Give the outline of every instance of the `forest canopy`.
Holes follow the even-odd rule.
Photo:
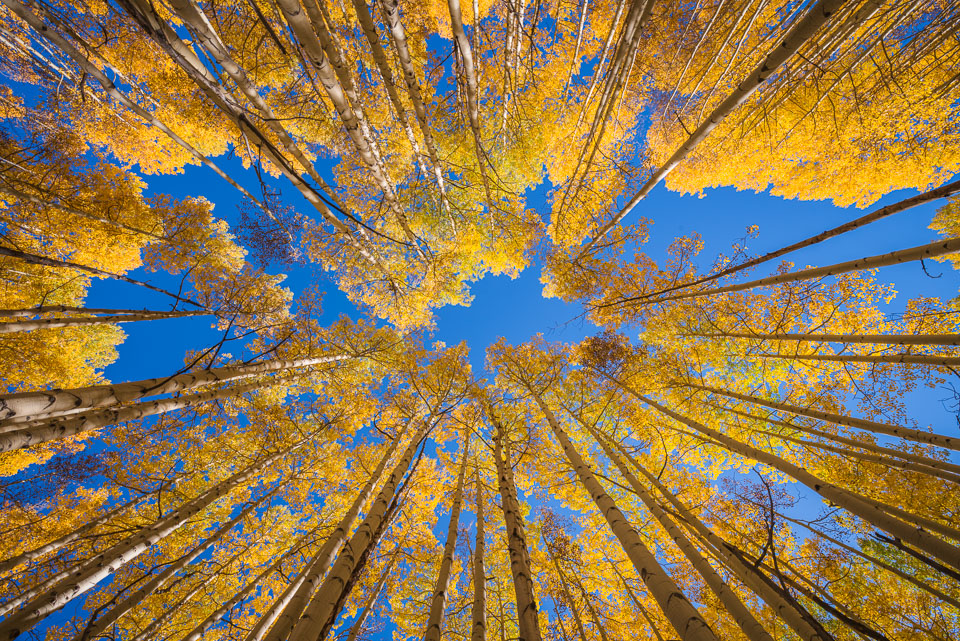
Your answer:
[[[960,268],[960,2],[953,0],[158,0],[0,0],[0,355],[0,641],[22,638],[70,641],[653,640],[945,641],[960,638],[960,303],[955,268]],[[441,310],[470,304],[481,281],[536,272],[543,297],[567,303],[584,335],[558,341],[547,326],[520,342],[435,341]],[[657,194],[694,195],[715,203],[723,189],[751,192],[750,225],[716,237],[680,233],[663,252],[650,242],[655,224],[684,215],[650,205]],[[162,369],[153,361],[177,332],[209,341]],[[812,235],[801,219],[815,205],[829,223]],[[762,242],[769,225],[785,233],[783,245]],[[338,318],[323,309],[335,295],[347,300]],[[897,282],[906,265],[923,279]]]

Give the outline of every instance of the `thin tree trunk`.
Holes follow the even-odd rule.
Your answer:
[[[0,435],[0,452],[12,451],[63,438],[132,420],[165,413],[179,409],[196,406],[209,401],[233,397],[262,388],[261,382],[243,385],[206,392],[153,401],[145,401],[115,409],[94,410],[64,417],[56,417],[23,424],[19,430],[6,432]]]
[[[859,271],[894,265],[947,255],[960,251],[960,238],[951,238],[934,242],[929,244],[821,267],[810,268],[763,278],[743,283],[679,294],[645,301],[649,305],[748,290],[791,282],[799,282]],[[629,302],[640,300],[641,295],[622,299],[606,305],[619,305]]]
[[[904,364],[927,365],[932,367],[947,368],[960,366],[960,357],[955,357],[927,354],[893,354],[871,355],[832,355],[782,354],[757,354],[758,358],[770,359],[793,360],[823,362],[846,362],[884,364]]]
[[[612,461],[637,495],[662,526],[667,533],[733,618],[750,641],[773,641],[773,638],[756,619],[750,610],[700,553],[684,534],[682,530],[656,502],[650,493],[630,470],[624,461],[611,447],[603,436],[578,415],[570,412],[603,449],[608,459]]]
[[[400,440],[406,431],[406,425],[387,448],[372,474],[340,521],[337,527],[328,537],[324,544],[288,586],[267,612],[261,618],[246,637],[245,641],[281,641],[287,639],[297,623],[313,592],[325,573],[331,562],[345,541],[356,518],[365,505],[393,455]]]
[[[126,276],[73,262],[42,256],[20,251],[12,248],[0,246],[0,256],[7,256],[21,260],[28,263],[43,266],[76,270],[124,282],[142,287],[171,297],[178,301],[204,309],[202,305],[172,292]]]
[[[713,549],[715,554],[731,571],[735,576],[757,595],[804,641],[833,641],[833,638],[814,617],[775,585],[754,567],[747,564],[728,547],[725,541],[711,530],[694,514],[667,488],[658,479],[618,445],[617,450],[674,506],[680,518],[690,526],[697,535]]]
[[[813,436],[854,447],[866,450],[887,459],[897,458],[907,461],[916,466],[915,470],[947,480],[960,476],[960,466],[949,462],[911,453],[903,450],[885,447],[836,434],[834,434],[768,417],[760,416],[712,403],[707,404],[737,415],[775,425],[779,425]]]
[[[443,185],[443,177],[442,166],[437,151],[434,139],[429,127],[426,110],[419,87],[416,71],[407,44],[405,31],[400,21],[398,0],[380,0],[381,8],[383,12],[385,21],[389,28],[391,36],[404,77],[408,95],[413,106],[417,121],[428,153],[444,198],[446,197]]]
[[[557,574],[562,592],[565,599],[569,605],[581,641],[589,641],[584,626],[575,602],[569,588],[566,578],[554,553],[550,544],[546,539],[542,531],[541,532],[545,548]]]
[[[820,537],[834,545],[861,558],[878,567],[885,570],[910,583],[940,600],[951,605],[960,612],[960,601],[923,581],[896,567],[891,565],[876,557],[865,553],[861,550],[836,539],[804,522],[792,518],[782,514],[778,514],[779,517],[805,528],[815,535]]]
[[[752,428],[745,428],[758,433],[807,447],[834,453],[860,461],[879,464],[884,466],[918,473],[934,477],[958,484],[960,484],[960,475],[954,474],[919,464],[890,457],[854,451],[850,449],[819,442],[805,440],[774,432]]]
[[[482,489],[478,464],[475,470],[476,504],[476,540],[474,556],[474,566],[473,570],[474,590],[471,617],[472,622],[471,633],[471,641],[486,641],[486,602],[484,557],[485,549],[485,534]]]
[[[716,637],[700,613],[690,602],[642,541],[636,531],[626,520],[614,501],[606,492],[575,448],[553,413],[540,396],[532,387],[524,383],[536,401],[561,445],[566,457],[581,483],[590,495],[633,564],[637,572],[656,600],[674,629],[683,641],[715,641]]]
[[[576,573],[571,573],[572,578],[577,586],[587,608],[590,613],[593,623],[600,635],[602,641],[609,641],[609,637],[606,632],[605,627],[602,623],[599,613],[590,599],[589,595],[582,582],[579,578]]]
[[[289,637],[289,641],[324,641],[317,637],[337,615],[336,608],[351,576],[356,568],[363,553],[374,539],[375,534],[383,523],[388,509],[395,495],[401,479],[410,467],[415,453],[425,437],[430,427],[429,422],[425,421],[423,427],[418,430],[381,490],[365,518],[356,531],[340,552],[331,570],[310,601]]]
[[[818,493],[825,499],[845,509],[856,516],[938,558],[952,567],[960,570],[960,549],[927,532],[921,527],[904,522],[892,516],[893,512],[909,516],[913,521],[927,520],[838,487],[777,456],[736,440],[691,419],[684,417],[654,401],[637,393],[628,387],[623,388],[649,406],[683,424],[709,437],[730,451],[765,464],[786,474]]]
[[[960,450],[960,441],[945,435],[934,434],[901,426],[845,416],[829,412],[777,402],[750,395],[715,388],[692,383],[685,383],[686,386],[773,409],[828,422],[843,426],[854,427],[878,433],[950,449]]]
[[[234,517],[224,524],[192,550],[181,556],[175,561],[169,564],[160,572],[133,591],[122,601],[94,620],[90,621],[84,629],[74,637],[74,641],[84,641],[97,638],[122,616],[130,611],[152,594],[172,576],[219,542],[231,530],[264,502],[275,494],[280,489],[280,485],[247,506]]]
[[[136,102],[117,89],[109,77],[60,34],[51,29],[19,0],[0,0],[12,11],[31,26],[36,32],[55,45],[77,64],[84,72],[96,79],[106,93],[143,120],[147,125],[155,128],[162,132],[197,160],[212,170],[245,197],[276,219],[266,206],[233,179],[214,162],[202,154]]]
[[[16,423],[9,423],[10,419],[16,419],[22,422],[35,420],[45,417],[67,415],[85,410],[119,405],[158,395],[192,390],[204,385],[232,381],[273,372],[284,371],[348,360],[350,356],[340,355],[336,356],[288,360],[273,360],[244,365],[236,365],[123,383],[87,386],[79,388],[24,392],[0,395],[0,418],[5,419],[0,425],[0,432],[21,429]]]
[[[748,99],[781,65],[798,51],[829,19],[843,5],[845,0],[819,0],[790,30],[781,40],[777,47],[716,107],[706,119],[684,142],[651,176],[641,188],[609,222],[603,225],[577,256],[578,259],[585,255],[596,243],[631,212],[638,202],[644,198],[653,188],[681,163],[686,156],[697,146],[731,113]]]
[[[654,298],[678,290],[714,281],[741,271],[775,259],[803,248],[817,244],[889,216],[938,199],[948,197],[960,192],[960,181],[955,181],[939,187],[881,208],[844,224],[798,242],[722,270],[689,283],[681,284],[644,295],[642,298]]]
[[[460,465],[456,488],[452,503],[447,536],[430,606],[424,637],[424,641],[440,641],[442,634],[442,629],[447,592],[455,553],[461,509],[467,458],[469,451],[469,432],[466,431],[463,446],[463,453]]]
[[[519,641],[542,641],[532,578],[532,573],[524,526],[513,476],[508,443],[503,442],[506,435],[503,427],[492,414],[491,410],[487,408],[488,415],[495,428],[493,439],[494,445],[494,453],[507,537],[508,552],[515,591],[519,633]]]
[[[281,570],[283,562],[290,558],[302,547],[303,541],[311,535],[307,534],[285,554],[279,557],[262,572],[249,582],[239,591],[225,601],[189,633],[179,641],[200,641],[207,631],[211,628],[227,613],[240,603],[255,590],[262,585],[264,580],[272,574]],[[146,641],[143,639],[137,639],[133,641]]]
[[[570,84],[571,84],[575,71],[579,66],[580,49],[582,44],[583,34],[588,12],[589,0],[583,0],[583,5],[581,9],[581,13],[575,47],[571,61],[568,77],[561,95],[561,99],[565,96]]]
[[[631,601],[647,623],[657,640],[658,641],[664,641],[664,638],[658,627],[644,606],[639,600],[616,564],[607,559],[608,562],[620,580]]]
[[[494,213],[494,202],[486,169],[487,158],[483,148],[479,114],[479,94],[473,57],[471,46],[464,29],[459,0],[447,0],[453,35],[463,63],[463,73],[466,79],[466,87],[469,121],[474,140],[475,154],[489,212]]]
[[[105,523],[115,516],[145,501],[149,495],[137,496],[56,539],[33,549],[23,552],[0,563],[0,574],[4,573],[17,567],[25,562],[32,561],[59,550],[76,540],[87,535],[93,529]],[[0,617],[5,612],[0,611]]]
[[[390,576],[390,572],[397,557],[396,553],[386,565],[382,571],[379,579],[372,589],[370,594],[351,628],[346,641],[356,641],[362,631],[366,619],[376,602],[381,592],[385,586]]]
[[[0,317],[8,317],[21,318],[30,317],[42,314],[53,313],[107,314],[119,315],[124,314],[155,315],[157,316],[178,315],[184,316],[201,315],[205,312],[179,311],[171,311],[140,309],[87,308],[83,307],[63,305],[41,305],[36,307],[27,309],[8,309],[0,310]]]
[[[833,342],[847,344],[919,345],[932,345],[955,346],[960,345],[960,334],[923,334],[901,335],[867,334],[820,334],[788,333],[776,334],[733,332],[719,332],[715,333],[702,333],[686,334],[690,336],[708,338],[738,338],[777,341],[824,342]]]
[[[196,312],[169,312],[165,314],[131,314],[109,315],[94,317],[66,317],[26,321],[0,322],[0,334],[6,334],[31,331],[42,329],[53,329],[57,328],[143,321],[190,316],[198,316],[211,315],[211,312],[200,311]]]
[[[20,610],[0,623],[0,639],[14,639],[44,620],[49,615],[88,591],[151,547],[179,529],[189,520],[267,467],[301,446],[306,441],[301,441],[250,466],[215,485],[149,526],[142,528],[124,540],[77,566],[68,577],[35,597]]]
[[[50,207],[58,209],[66,213],[111,225],[117,228],[134,234],[146,236],[162,242],[169,242],[169,239],[154,233],[134,227],[72,207],[59,202],[52,202],[34,195],[28,194],[14,188],[8,184],[0,184],[0,192],[44,207]],[[24,185],[43,193],[45,188],[24,183]],[[54,199],[59,200],[56,196],[51,195]]]

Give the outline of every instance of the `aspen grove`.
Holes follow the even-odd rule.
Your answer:
[[[0,444],[0,638],[70,641],[454,641],[949,641],[960,637],[960,300],[960,0],[0,0]],[[575,340],[554,339],[547,325],[524,341],[448,345],[434,337],[441,309],[470,305],[482,279],[514,278],[535,269],[544,297],[567,305],[583,333]],[[744,239],[680,234],[662,252],[650,243],[655,225],[683,216],[657,207],[659,194],[695,194],[709,204],[723,188],[764,192],[788,213],[776,220],[759,205]],[[179,367],[155,357],[180,327],[203,327],[204,348],[175,353]],[[831,212],[830,224],[811,235],[799,211],[817,203]],[[325,295],[340,297],[350,314],[324,315]],[[768,224],[784,231],[786,243],[762,243]]]

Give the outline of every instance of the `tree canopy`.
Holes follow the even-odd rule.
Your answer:
[[[890,280],[885,269],[901,264],[950,281],[960,264],[960,3],[953,0],[235,0],[0,0],[0,271],[6,302],[0,310],[0,641],[25,638],[77,641],[551,640],[944,641],[960,637],[960,301]],[[836,205],[830,227],[806,238],[789,219],[790,242],[760,254],[751,249],[768,218],[759,207],[745,238],[711,257],[701,235],[677,236],[664,254],[650,248],[650,224],[673,216],[648,204],[654,189],[709,198],[717,186]],[[552,340],[547,328],[524,341],[450,345],[434,340],[438,309],[472,304],[471,288],[484,278],[517,276],[538,269],[544,296],[574,304],[588,333],[581,341]],[[127,336],[198,318],[219,338],[146,379],[109,381]],[[936,207],[923,245],[862,243],[857,255],[830,249],[836,237],[861,238],[879,220],[910,226],[902,211]],[[323,314],[323,296],[336,288],[355,312],[333,320]],[[136,292],[103,308],[88,301],[109,281]],[[945,390],[951,395],[937,426],[918,407]],[[806,266],[792,254],[822,243],[829,260]],[[231,191],[237,211],[218,203],[208,179]],[[151,364],[148,347],[128,358]],[[482,372],[470,351],[486,350]]]

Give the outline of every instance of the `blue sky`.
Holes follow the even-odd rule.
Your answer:
[[[700,263],[704,269],[719,252],[728,252],[731,245],[743,237],[748,225],[759,224],[760,236],[750,242],[750,252],[757,254],[808,236],[860,215],[863,211],[853,208],[842,209],[825,202],[791,200],[729,188],[709,189],[703,198],[679,195],[660,185],[637,207],[628,222],[642,216],[653,220],[645,251],[656,259],[664,258],[667,247],[677,236],[700,232],[705,244]],[[580,307],[541,296],[540,265],[534,263],[513,280],[505,276],[489,277],[471,286],[474,301],[470,307],[451,306],[438,310],[434,338],[452,345],[466,339],[476,373],[482,369],[484,349],[502,336],[516,344],[541,331],[550,340],[573,341],[595,332],[591,323],[578,319]],[[210,319],[194,318],[124,324],[128,339],[119,347],[120,357],[105,373],[113,381],[152,376],[181,367],[185,350],[206,348],[218,335],[209,330]],[[937,203],[912,209],[790,256],[797,265],[822,265],[922,244],[937,237],[928,227]],[[193,166],[180,175],[148,177],[149,191],[167,193],[176,197],[203,196],[216,204],[214,213],[232,223],[237,220],[238,193],[207,169]],[[896,283],[899,294],[890,311],[900,310],[906,299],[918,295],[955,297],[960,279],[945,263],[928,264],[930,274],[943,274],[936,280],[924,274],[919,262],[882,269],[881,280]],[[167,308],[165,297],[131,285],[97,280],[91,289],[88,306]],[[344,313],[355,319],[363,314],[346,299],[327,275],[308,266],[287,270],[286,284],[296,294],[308,284],[313,273],[325,285],[324,318],[330,320]],[[176,280],[164,274],[139,271],[134,276],[159,284],[176,287]],[[252,179],[235,158],[217,161],[234,175]],[[301,204],[300,211],[309,215],[308,207],[290,186],[282,190],[288,202]],[[546,211],[544,188],[531,193],[530,206]],[[888,195],[871,208],[896,201],[915,192],[904,191]],[[774,266],[765,264],[756,274],[769,274]]]

